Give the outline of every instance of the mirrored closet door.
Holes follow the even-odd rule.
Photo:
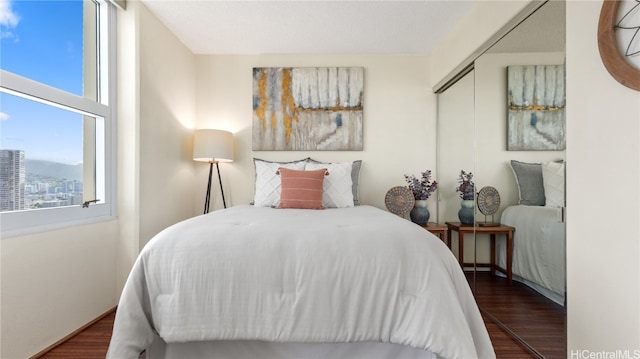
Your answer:
[[[549,358],[564,358],[566,354],[566,306],[564,196],[564,143],[560,143],[566,136],[562,112],[564,108],[565,1],[548,1],[476,59],[461,79],[438,94],[438,172],[439,188],[438,217],[441,222],[460,221],[457,214],[461,201],[455,188],[460,170],[471,171],[474,175],[476,197],[481,188],[492,187],[499,195],[500,203],[493,215],[485,216],[480,212],[476,200],[474,233],[464,236],[463,263],[478,303],[484,313],[531,350],[535,356]],[[484,232],[493,222],[513,227],[513,258],[511,266],[513,279],[510,285],[504,273],[493,274],[485,264],[491,263],[491,235]],[[495,263],[506,270],[507,235],[495,234]],[[458,234],[454,231],[450,239],[454,253],[458,258]],[[542,149],[526,141],[545,142]],[[523,121],[527,132],[522,134]]]

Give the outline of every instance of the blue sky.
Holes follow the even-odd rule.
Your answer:
[[[67,0],[63,1],[45,0],[0,0],[0,68],[82,96],[83,37],[82,30],[82,0]],[[82,163],[82,116],[71,112],[40,104],[0,92],[0,149],[21,149],[25,151],[25,157],[33,159],[42,159],[71,164]]]

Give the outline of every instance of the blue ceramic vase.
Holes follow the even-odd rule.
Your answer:
[[[413,208],[410,212],[410,217],[411,221],[417,224],[422,225],[427,225],[430,215],[430,214],[427,208],[427,200],[416,200]]]
[[[458,210],[458,215],[459,219],[462,224],[473,225],[474,223],[474,216],[475,204],[474,200],[463,200],[461,203],[461,207],[459,211]]]

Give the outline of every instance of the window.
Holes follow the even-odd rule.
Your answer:
[[[0,38],[0,218],[3,237],[56,228],[115,216],[115,210],[115,8],[104,0],[0,0]]]

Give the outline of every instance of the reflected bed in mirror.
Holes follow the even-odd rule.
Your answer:
[[[504,225],[515,227],[512,270],[513,274],[513,280],[525,284],[560,305],[564,306],[566,286],[565,259],[565,229],[562,220],[562,208],[539,206],[516,205],[508,207],[503,213],[501,221]],[[506,249],[503,242],[497,242],[496,247],[498,257],[497,264],[504,267],[506,260]]]

